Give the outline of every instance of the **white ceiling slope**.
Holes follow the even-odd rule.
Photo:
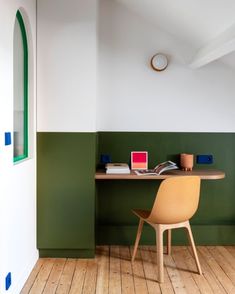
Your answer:
[[[173,35],[177,38],[192,46],[197,53],[193,59],[192,67],[198,67],[202,66],[205,64],[221,57],[235,50],[235,44],[232,46],[235,30],[235,0],[116,0],[124,5],[131,10],[137,13],[163,30]],[[229,59],[228,57],[224,63],[229,63]],[[196,59],[200,57],[200,61]]]
[[[218,59],[227,55],[235,51],[235,24],[228,29],[224,32],[220,34],[215,38],[214,39],[209,41],[209,43],[200,49],[198,51],[194,57],[190,65],[193,68],[198,68],[208,63]]]

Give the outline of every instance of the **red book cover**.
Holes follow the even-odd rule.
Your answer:
[[[143,169],[147,169],[148,167],[148,152],[146,151],[135,151],[131,152],[131,169],[138,169],[142,170]]]

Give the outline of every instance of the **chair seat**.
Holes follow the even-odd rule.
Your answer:
[[[133,209],[132,212],[139,217],[143,219],[147,219],[149,216],[151,211],[147,210],[137,209]]]

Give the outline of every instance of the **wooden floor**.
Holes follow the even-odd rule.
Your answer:
[[[235,246],[220,246],[216,247],[208,246],[197,246],[200,262],[202,267],[203,275],[201,276],[196,273],[196,268],[191,251],[188,247],[178,246],[173,248],[171,256],[164,255],[165,271],[165,282],[160,285],[157,281],[157,271],[155,259],[155,247],[143,246],[138,251],[136,261],[131,265],[130,258],[133,248],[125,246],[104,246],[96,248],[96,259],[57,259],[53,258],[43,259],[39,259],[20,294],[31,293],[39,294],[42,293],[74,294],[85,293],[83,294],[96,293],[102,294],[109,293],[137,293],[141,294],[148,293],[177,293],[182,294],[187,293],[191,294],[198,293],[214,293],[218,294],[223,293],[235,294]]]

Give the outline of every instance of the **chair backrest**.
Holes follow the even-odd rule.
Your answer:
[[[151,223],[170,224],[182,222],[188,220],[193,216],[196,211],[198,207],[200,192],[200,177],[196,176],[178,176],[165,179],[160,185],[156,197],[154,204],[148,219]]]

